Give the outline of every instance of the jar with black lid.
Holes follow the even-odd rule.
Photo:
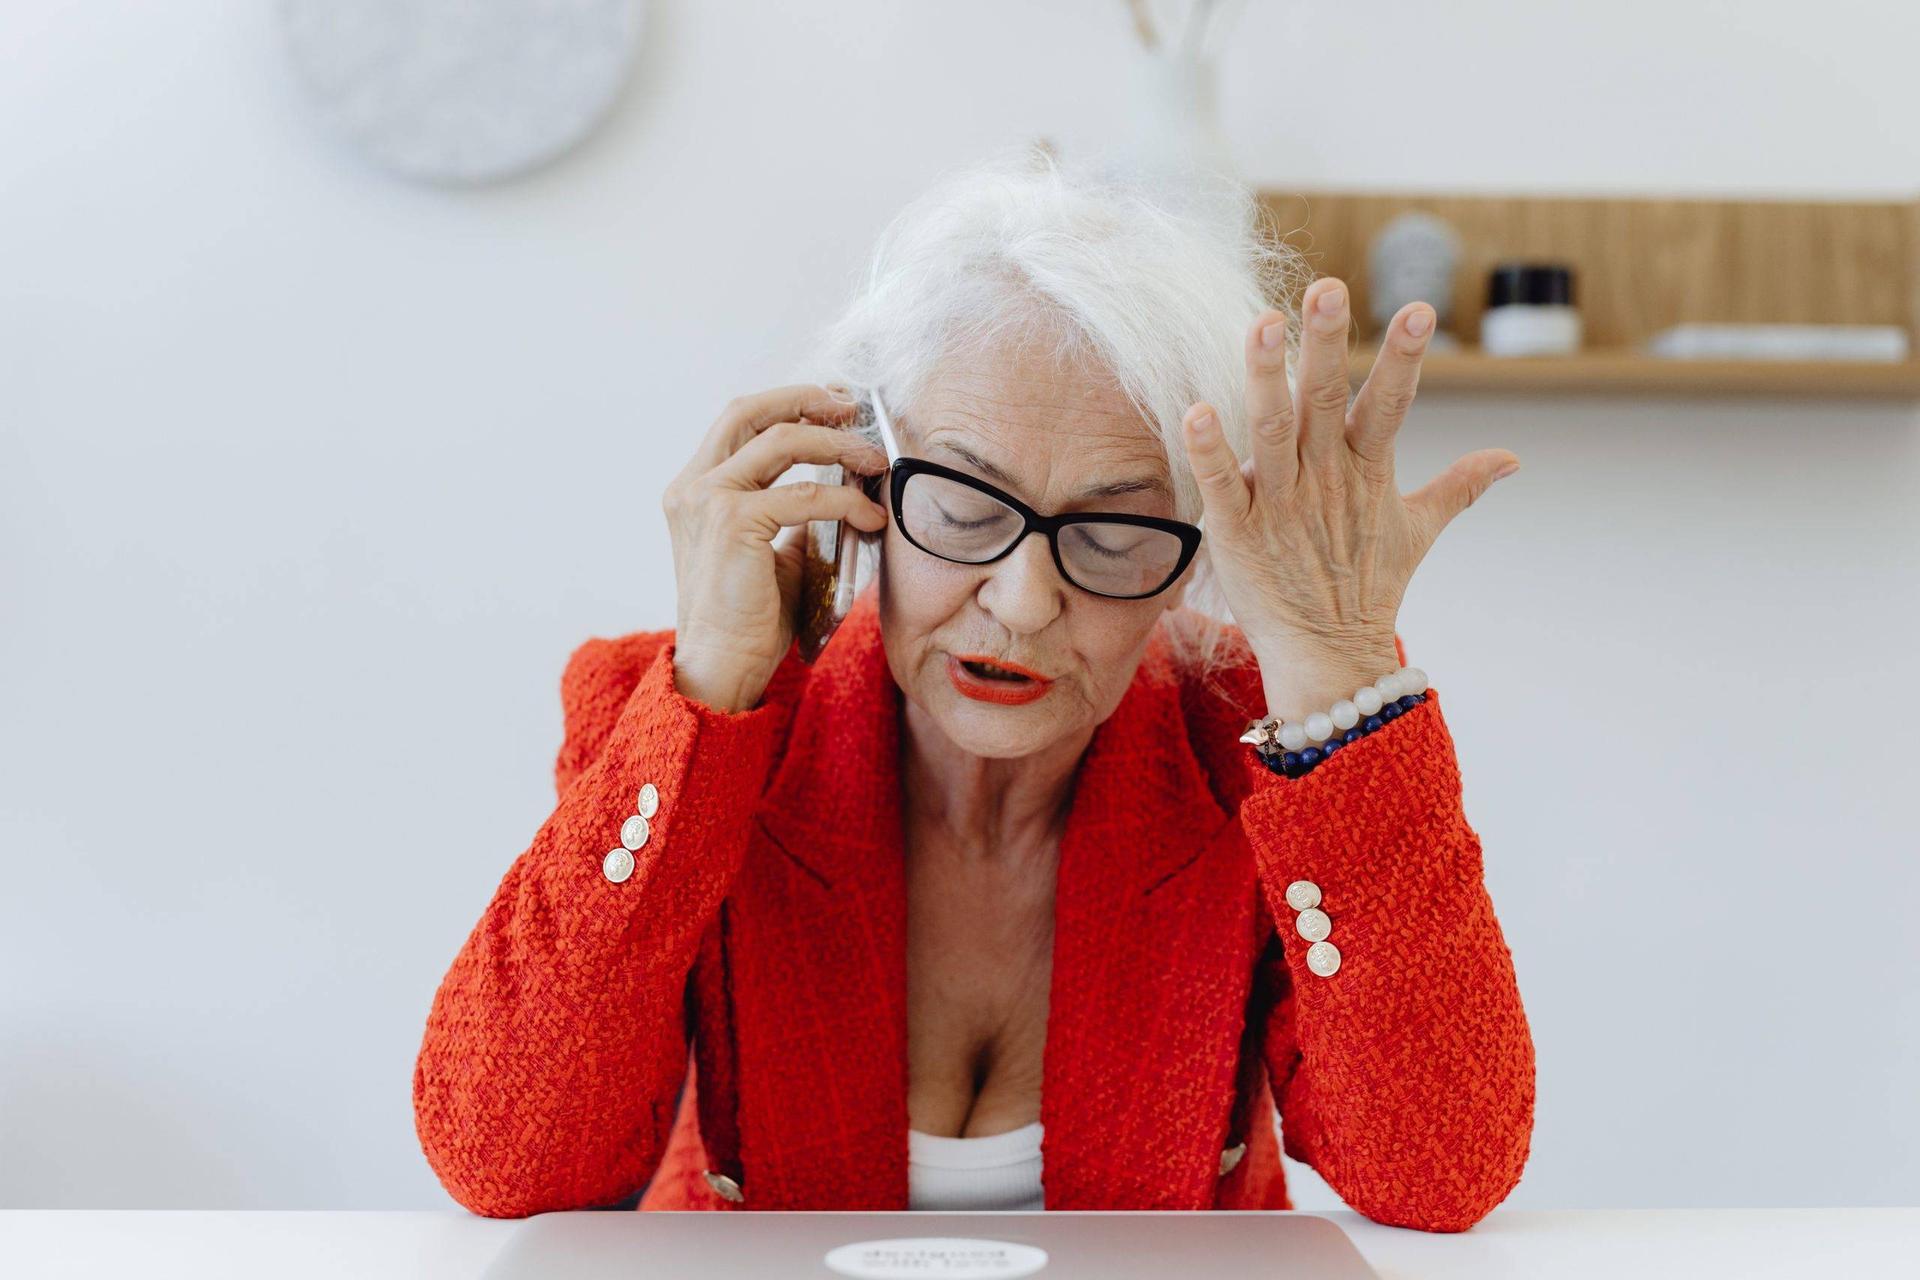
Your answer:
[[[1481,344],[1487,354],[1499,356],[1565,355],[1579,351],[1582,339],[1582,321],[1574,302],[1573,269],[1563,264],[1512,262],[1495,267],[1489,277],[1487,308],[1481,318]]]

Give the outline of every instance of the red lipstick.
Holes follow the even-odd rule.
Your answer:
[[[947,665],[949,677],[957,692],[971,699],[1003,705],[1019,705],[1032,702],[1044,696],[1051,686],[1051,679],[1019,664],[981,654],[950,654]],[[977,673],[965,664],[972,662],[988,665],[1013,674],[1017,679],[999,678]]]

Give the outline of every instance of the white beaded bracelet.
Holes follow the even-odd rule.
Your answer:
[[[1265,756],[1277,746],[1283,752],[1298,752],[1323,743],[1353,728],[1365,718],[1381,713],[1382,708],[1403,698],[1422,695],[1428,687],[1426,672],[1414,667],[1403,667],[1356,691],[1350,698],[1337,701],[1325,712],[1316,711],[1300,721],[1281,722],[1271,715],[1253,721],[1239,740],[1254,746]]]

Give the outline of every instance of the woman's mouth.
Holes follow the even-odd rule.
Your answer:
[[[1053,681],[1039,673],[1018,664],[977,654],[949,654],[948,674],[957,692],[971,699],[1004,705],[1017,705],[1031,702],[1045,695]]]

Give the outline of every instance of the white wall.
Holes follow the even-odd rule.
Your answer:
[[[550,808],[560,663],[580,637],[672,624],[672,584],[658,491],[730,395],[808,376],[795,362],[885,219],[942,167],[1043,132],[1070,149],[1108,140],[1128,37],[1116,5],[656,4],[638,83],[585,150],[516,185],[454,194],[384,180],[318,134],[289,90],[263,5],[9,2],[0,15],[0,1206],[445,1206],[412,1135],[408,1076],[431,991],[504,870]],[[1886,1204],[1920,1200],[1920,1017],[1911,638],[1920,619],[1920,414],[1913,405],[1445,398],[1432,394],[1403,435],[1407,488],[1470,447],[1510,446],[1526,466],[1445,536],[1413,585],[1401,632],[1447,698],[1468,794],[1540,1047],[1535,1156],[1515,1206]],[[1920,16],[1878,2],[1546,5],[1254,5],[1226,71],[1224,111],[1243,164],[1264,184],[1909,194],[1920,185]]]

